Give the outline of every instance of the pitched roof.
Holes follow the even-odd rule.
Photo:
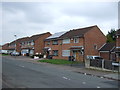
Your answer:
[[[110,51],[115,48],[115,43],[107,43],[98,51]]]
[[[48,33],[45,33],[34,35],[29,38],[29,40],[35,40],[39,38],[41,36],[45,34],[50,34],[50,32],[46,32]]]
[[[60,38],[66,38],[79,37],[83,37],[85,33],[91,30],[93,28],[98,26],[96,25],[92,26],[83,28],[75,29],[69,31],[62,35]]]
[[[116,35],[120,35],[120,29],[119,28],[116,32]]]
[[[62,32],[54,33],[53,35],[47,38],[46,39],[46,40],[58,38],[62,35],[68,31],[64,31]]]
[[[18,42],[22,42],[28,40],[30,38],[28,37],[25,37],[17,39]]]
[[[21,42],[25,41],[29,39],[29,37],[22,37],[24,38],[20,38],[9,43],[10,44],[15,44],[17,42]]]

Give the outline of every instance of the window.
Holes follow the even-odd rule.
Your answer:
[[[58,45],[58,40],[54,40],[53,43],[53,45]]]
[[[53,50],[53,54],[54,56],[58,56],[58,50]]]
[[[94,49],[97,49],[97,45],[95,43],[94,45]]]
[[[63,44],[67,44],[70,43],[70,39],[63,39]]]
[[[30,45],[30,42],[28,40],[27,45]]]
[[[34,45],[34,42],[32,40],[31,45]]]
[[[70,56],[70,50],[62,50],[62,56]]]
[[[23,46],[26,44],[23,42],[20,44]]]
[[[74,38],[74,43],[79,43],[79,38]]]
[[[50,41],[49,42],[48,40],[47,45],[50,45]]]

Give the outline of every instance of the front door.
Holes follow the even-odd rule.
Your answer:
[[[80,54],[79,56],[80,52],[78,51],[76,51],[76,61],[80,61]]]
[[[81,50],[74,50],[73,53],[74,58],[75,56],[75,61],[83,61],[83,56],[80,51]]]

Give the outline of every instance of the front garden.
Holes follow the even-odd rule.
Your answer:
[[[38,60],[38,62],[43,62],[53,64],[79,64],[83,62],[71,61],[60,59],[46,59],[44,60]]]

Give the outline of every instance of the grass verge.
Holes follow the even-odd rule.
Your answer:
[[[0,54],[2,56],[8,56],[10,54]]]
[[[38,62],[44,62],[52,64],[72,64],[70,63],[74,64],[78,64],[82,62],[72,61],[71,61],[60,59],[47,59],[45,60],[38,60]]]

